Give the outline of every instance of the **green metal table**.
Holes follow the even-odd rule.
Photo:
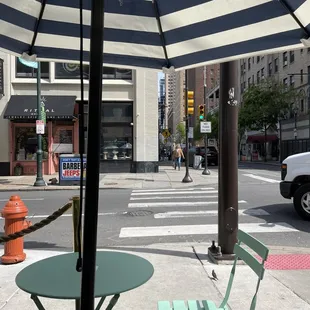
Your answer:
[[[69,253],[52,257],[39,261],[24,268],[16,277],[16,283],[19,288],[26,292],[28,292],[39,310],[45,309],[38,297],[43,297],[57,299],[79,300],[81,295],[81,274],[75,270],[77,257],[77,253]],[[111,310],[118,300],[120,293],[131,290],[140,286],[149,280],[152,276],[154,272],[154,268],[150,262],[138,256],[122,252],[106,251],[97,251],[96,262],[96,271],[95,298],[101,298],[95,310],[100,310],[106,297],[114,295],[106,309]]]

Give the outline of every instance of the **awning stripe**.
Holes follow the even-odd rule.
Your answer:
[[[257,38],[255,39],[242,42],[208,50],[208,52],[202,51],[170,59],[171,63],[177,68],[190,66],[192,62],[196,64],[205,63],[216,63],[215,60],[220,59],[226,59],[230,57],[232,58],[235,56],[248,54],[249,56],[251,53],[262,54],[262,53],[267,54],[274,53],[287,50],[288,49],[294,49],[303,48],[303,46],[298,38],[302,37],[303,31],[299,29],[291,31],[275,34],[261,38]]]

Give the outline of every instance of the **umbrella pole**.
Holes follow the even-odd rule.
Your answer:
[[[87,310],[94,309],[95,273],[96,259],[97,237],[98,208],[99,196],[99,179],[100,157],[100,136],[102,93],[103,48],[104,14],[104,1],[92,1],[91,16],[90,62],[89,95],[89,111],[88,132],[87,155],[87,168],[85,198],[85,210],[83,240],[84,238],[83,249],[82,282],[81,287],[81,310]]]

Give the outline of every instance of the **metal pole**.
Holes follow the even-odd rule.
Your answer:
[[[42,146],[42,136],[41,134],[37,134],[37,172],[36,179],[34,185],[35,186],[45,186],[46,184],[43,178],[42,167],[42,159],[43,155]],[[41,101],[41,66],[39,61],[37,64],[38,65],[37,70],[37,120],[42,120]]]
[[[83,243],[83,257],[81,295],[81,310],[89,310],[94,309],[95,273],[96,259],[97,237],[98,210],[99,192],[100,145],[102,94],[103,47],[104,17],[104,5],[105,1],[92,1],[91,10],[90,52],[90,67],[89,90],[89,113],[88,132],[87,155],[87,170],[85,196],[85,209],[84,224],[83,239],[88,241]]]
[[[211,174],[209,169],[208,168],[207,150],[208,142],[207,134],[204,134],[204,138],[205,152],[205,167],[202,173],[204,175],[209,175]],[[205,116],[205,120],[207,120],[207,115],[209,111],[208,111],[206,103],[206,71],[206,67],[204,67],[204,98]]]
[[[233,254],[233,249],[237,240],[238,220],[238,107],[234,98],[233,92],[236,93],[235,87],[237,72],[237,62],[222,63],[220,69],[220,84],[219,127],[220,134],[219,149],[220,161],[219,166],[218,217],[218,243],[221,248],[223,254]]]
[[[186,173],[182,181],[184,183],[189,183],[193,181],[189,174],[189,139],[188,135],[189,131],[189,124],[188,105],[188,70],[185,70],[185,116],[186,134]]]

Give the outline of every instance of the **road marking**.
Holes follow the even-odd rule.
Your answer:
[[[174,196],[157,196],[153,197],[155,196],[151,197],[131,197],[130,200],[155,200],[171,199],[175,199],[178,197]],[[209,198],[218,198],[218,195],[209,196],[205,195],[201,195],[203,196],[183,196],[180,198],[185,199],[192,199]]]
[[[172,188],[170,189],[165,188],[167,189],[147,189],[137,190],[133,190],[132,193],[147,192],[159,192],[172,191],[176,191],[181,189]],[[210,187],[206,188],[190,188],[184,189],[182,188],[183,191],[187,191],[202,190],[210,190],[214,189],[213,187]]]
[[[267,182],[272,183],[280,183],[281,181],[273,179],[263,177],[252,174],[242,174],[245,176],[256,179]]]
[[[186,191],[171,191],[169,192],[143,192],[133,193],[130,195],[134,196],[138,196],[155,195],[159,195],[157,194],[164,195],[169,195],[174,194],[172,195],[181,194],[187,194],[190,192]],[[208,191],[191,191],[190,194],[203,194],[203,193],[207,194],[218,193],[218,191],[216,190],[210,190]]]
[[[171,207],[186,206],[190,207],[201,206],[205,206],[214,204],[218,204],[218,201],[211,201],[203,202],[199,201],[197,202],[160,202],[140,203],[129,203],[128,206],[130,208],[139,208],[158,207]],[[241,200],[237,202],[240,204],[248,203],[246,202],[247,201]]]
[[[148,237],[165,236],[192,235],[216,235],[218,232],[218,224],[210,224],[208,225],[188,225],[166,226],[140,227],[126,227],[121,229],[119,236],[119,238]],[[264,233],[287,232],[296,232],[300,231],[290,225],[283,222],[277,223],[239,223],[238,228],[248,233]]]
[[[197,217],[217,216],[218,214],[218,210],[210,210],[206,211],[187,211],[181,212],[183,211],[178,211],[159,213],[155,214],[154,217],[155,219],[176,218]],[[238,210],[240,216],[267,216],[271,214],[262,209],[241,209],[243,210]]]
[[[42,201],[45,199],[43,198],[25,198],[20,200],[24,201]],[[0,199],[0,202],[6,202],[10,199]]]

